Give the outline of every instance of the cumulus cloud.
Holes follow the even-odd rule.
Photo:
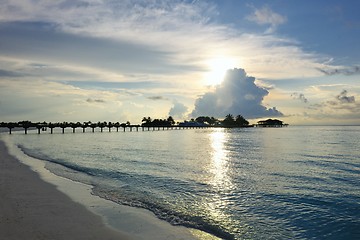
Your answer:
[[[282,116],[284,115],[274,107],[267,108],[261,104],[264,98],[269,92],[265,89],[255,85],[255,78],[247,75],[244,69],[233,69],[227,71],[224,81],[218,86],[216,88],[214,92],[208,92],[195,100],[195,108],[192,112],[191,115],[195,117],[198,116],[205,115],[217,117],[223,117],[227,114],[240,114],[247,118],[271,117]]]
[[[284,24],[287,20],[287,18],[271,10],[268,6],[265,6],[260,9],[255,9],[255,10],[252,15],[250,15],[246,18],[250,21],[252,21],[260,25],[269,25],[271,26],[267,29],[266,33],[273,33],[276,29],[278,25]]]
[[[308,99],[306,98],[304,94],[300,93],[297,93],[295,92],[291,94],[291,97],[293,97],[293,99],[297,99],[305,103],[308,103]]]
[[[173,105],[169,112],[169,116],[173,116],[176,119],[184,119],[185,117],[186,112],[187,114],[188,109],[185,105],[177,101],[174,101]]]
[[[259,78],[272,79],[318,76],[322,74],[315,68],[325,66],[322,55],[312,52],[305,52],[299,43],[292,39],[269,34],[257,34],[241,31],[234,26],[221,23],[220,19],[214,18],[217,14],[216,4],[209,1],[158,0],[154,1],[134,0],[113,1],[85,0],[77,1],[18,0],[3,2],[0,6],[0,68],[9,71],[0,73],[5,80],[18,73],[29,82],[35,82],[40,79],[49,83],[39,85],[45,94],[55,92],[71,103],[83,104],[96,119],[100,115],[91,108],[111,106],[113,100],[105,97],[102,92],[94,94],[93,91],[104,91],[110,94],[121,93],[126,95],[123,112],[128,108],[129,116],[136,112],[130,103],[139,106],[150,104],[158,105],[152,109],[162,110],[164,114],[169,110],[169,100],[163,101],[155,96],[164,95],[172,99],[183,93],[188,99],[205,90],[201,80],[209,70],[205,62],[222,54],[226,57],[240,59],[243,67]],[[237,112],[248,112],[249,116],[279,114],[277,109],[262,106],[262,98],[268,94],[269,89],[258,87],[260,93],[245,93],[239,98],[234,94],[235,102],[228,102],[227,96],[221,97],[229,88],[224,86],[213,93],[207,93],[197,100],[197,112],[213,111],[211,115],[223,117],[220,107],[212,107],[219,103],[226,111]],[[250,20],[273,31],[280,25],[286,22],[285,18],[267,7],[253,10]],[[107,102],[103,104],[95,104],[96,99],[91,99],[94,104],[90,104],[85,100],[90,96],[99,96]],[[176,103],[173,108],[174,113],[185,112],[186,106]],[[53,86],[54,82],[65,83],[67,88],[60,91]],[[247,104],[242,105],[240,110],[234,108],[242,102],[250,103],[256,108],[247,110]],[[152,111],[148,107],[140,108],[138,115],[149,115],[144,111]],[[9,99],[22,97],[17,91],[13,91]],[[140,96],[154,96],[152,101]],[[75,104],[71,111],[76,112],[79,107]],[[53,108],[41,107],[42,112]],[[69,95],[68,88],[75,93]],[[51,102],[44,98],[43,103]],[[33,96],[38,97],[34,89]],[[194,31],[198,34],[187,34]],[[0,116],[11,116],[5,113]],[[4,102],[12,102],[4,98]],[[60,117],[63,111],[59,109]],[[206,109],[205,103],[210,104]],[[109,112],[110,117],[115,115]],[[71,105],[67,104],[66,109]]]

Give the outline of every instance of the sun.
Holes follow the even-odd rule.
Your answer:
[[[233,58],[227,57],[217,57],[219,58],[214,58],[207,61],[206,63],[209,70],[206,74],[205,79],[206,85],[211,85],[213,86],[221,84],[221,83],[224,79],[227,70],[234,68],[236,66],[236,62]]]

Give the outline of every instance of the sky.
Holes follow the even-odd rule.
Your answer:
[[[319,0],[315,1],[275,0],[271,1],[249,0],[124,0],[120,1],[90,0],[0,0],[0,122],[29,120],[54,122],[101,121],[141,123],[142,117],[167,118],[170,114],[177,122],[206,115],[222,119],[228,114],[243,116],[252,123],[269,118],[276,118],[293,125],[360,125],[360,17],[358,13],[360,0]]]

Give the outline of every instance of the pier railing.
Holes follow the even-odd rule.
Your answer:
[[[209,128],[215,126],[203,125],[181,125],[159,126],[146,126],[140,125],[122,124],[114,123],[116,124],[108,123],[60,123],[32,123],[28,122],[24,123],[0,123],[0,128],[7,128],[10,135],[14,130],[18,131],[22,129],[26,135],[29,130],[37,130],[38,135],[42,132],[50,132],[50,134],[54,134],[54,129],[60,129],[63,134],[67,131],[65,130],[71,128],[73,133],[81,131],[81,132],[85,133],[89,128],[91,132],[95,132],[95,129],[99,129],[100,132],[107,131],[109,132],[114,131],[118,132],[121,131],[125,132],[128,131],[132,132],[141,130],[142,131],[149,131],[172,130],[194,129]]]

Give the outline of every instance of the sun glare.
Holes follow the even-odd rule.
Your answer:
[[[218,58],[214,58],[207,61],[207,65],[210,71],[206,74],[205,79],[206,85],[212,85],[212,86],[220,84],[224,79],[227,70],[230,69],[234,68],[236,66],[235,61],[234,59],[226,57],[222,57]]]

